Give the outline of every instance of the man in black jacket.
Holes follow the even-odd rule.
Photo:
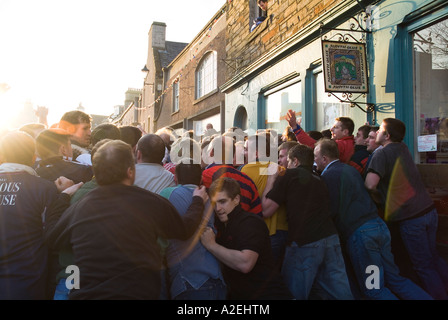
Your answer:
[[[60,249],[68,245],[72,246],[77,274],[80,287],[75,286],[69,295],[69,299],[158,299],[160,294],[160,270],[162,261],[157,238],[175,238],[185,240],[194,234],[202,218],[204,203],[208,197],[204,187],[195,189],[191,206],[185,216],[181,218],[178,212],[169,201],[158,195],[133,185],[135,174],[135,165],[131,147],[122,141],[114,140],[106,143],[97,150],[93,159],[93,169],[99,186],[69,208],[69,197],[62,198],[58,206],[49,211],[47,239],[54,249]]]

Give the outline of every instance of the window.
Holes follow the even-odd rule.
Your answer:
[[[197,69],[196,74],[196,99],[200,98],[217,88],[217,65],[216,52],[208,52],[204,57],[200,63]]]
[[[175,82],[173,85],[173,105],[172,112],[176,112],[179,111],[179,82]]]
[[[260,1],[260,5],[258,5],[259,0],[250,0],[249,3],[249,30],[252,32],[256,27],[260,23],[267,17],[267,11],[268,0],[264,1]],[[261,7],[265,8],[267,10],[266,11],[262,11]],[[257,24],[257,19],[259,20]]]
[[[448,31],[448,18],[443,20],[412,33],[413,46],[414,92],[415,117],[416,121],[417,139],[417,154],[420,159],[416,159],[419,163],[446,163],[448,160],[448,52],[447,47]]]
[[[266,128],[274,129],[281,134],[288,125],[285,116],[288,110],[291,109],[295,111],[297,116],[301,118],[302,112],[302,83],[295,80],[294,84],[287,83],[281,86],[268,91],[264,94],[266,101],[265,116]]]

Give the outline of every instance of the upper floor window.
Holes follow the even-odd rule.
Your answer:
[[[200,98],[205,95],[217,88],[217,63],[216,52],[208,52],[204,57],[200,63],[197,69],[196,74],[196,99]]]
[[[261,23],[265,20],[267,16],[268,6],[268,0],[252,0],[250,1],[249,2],[249,27],[251,32]]]
[[[177,112],[179,109],[179,82],[175,82],[173,85],[173,105],[172,112]]]

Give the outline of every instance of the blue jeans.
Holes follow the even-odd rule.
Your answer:
[[[61,278],[58,283],[56,287],[54,297],[53,299],[56,300],[69,300],[69,294],[70,290],[67,287],[65,283],[66,279],[65,278]]]
[[[355,230],[349,238],[347,242],[347,251],[361,292],[367,299],[384,300],[395,300],[399,299],[412,300],[433,300],[425,291],[410,280],[400,275],[399,269],[394,262],[394,258],[391,249],[391,238],[389,230],[387,226],[380,217],[368,221]],[[379,271],[379,288],[368,288],[366,282],[371,275],[371,271],[367,271],[368,266],[376,266]]]
[[[188,289],[172,299],[174,300],[225,300],[227,292],[225,284],[219,279],[208,279],[200,288],[195,289],[187,282],[184,283]]]
[[[399,222],[400,233],[404,244],[408,252],[414,268],[421,280],[423,288],[435,299],[448,300],[448,265],[439,255],[436,248],[436,235],[438,224],[438,217],[437,210],[435,209],[420,217]]]
[[[288,231],[282,230],[277,230],[276,233],[270,236],[271,247],[275,265],[278,267],[279,271],[281,271],[281,269],[285,252],[286,244],[287,243]]]
[[[311,289],[324,299],[354,300],[351,291],[346,272],[338,235],[333,235],[326,238],[299,247],[295,242],[286,247],[285,256],[282,269],[282,274],[288,287],[296,300],[304,300],[308,299]]]

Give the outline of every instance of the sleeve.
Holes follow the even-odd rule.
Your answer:
[[[67,242],[61,240],[60,236],[65,230],[68,223],[68,218],[70,215],[62,215],[70,206],[70,196],[62,192],[57,199],[52,203],[47,212],[47,217],[46,226],[44,234],[45,240],[51,247],[55,249],[63,247]]]
[[[305,132],[303,130],[298,124],[297,127],[294,129],[293,130],[296,137],[297,141],[310,147],[314,149],[316,141],[312,138]]]
[[[272,200],[278,204],[281,205],[285,203],[286,203],[287,187],[288,171],[286,171],[284,175],[280,176],[277,177],[274,183],[273,187],[266,195],[266,197]]]
[[[367,173],[372,172],[377,174],[382,178],[383,178],[386,171],[385,157],[384,156],[382,150],[377,150],[372,156],[371,160],[370,161],[369,166],[367,169]]]
[[[202,198],[198,196],[194,196],[190,205],[185,215],[181,217],[175,207],[167,200],[163,198],[164,202],[161,206],[159,213],[164,213],[155,215],[156,222],[159,226],[159,236],[168,239],[172,239],[187,240],[195,233],[202,219],[204,208],[204,204]]]

